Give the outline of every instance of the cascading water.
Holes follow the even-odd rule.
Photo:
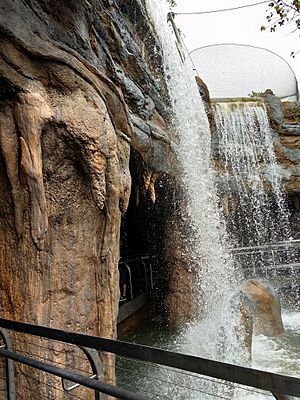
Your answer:
[[[197,265],[196,284],[199,294],[196,300],[201,311],[199,320],[185,326],[180,333],[172,337],[172,343],[168,342],[167,348],[204,357],[242,364],[245,362],[243,348],[239,339],[239,317],[231,301],[238,287],[242,277],[225,248],[228,246],[226,229],[219,210],[215,185],[215,174],[211,166],[211,137],[208,121],[191,68],[187,62],[183,63],[167,20],[168,9],[163,7],[161,0],[144,0],[155,31],[158,37],[171,106],[171,129],[175,146],[175,150],[182,189],[185,194],[185,210],[181,215],[187,219],[189,233],[185,252],[190,255],[189,259],[192,268]],[[134,369],[141,375],[145,374],[146,378],[134,379],[135,389],[145,389],[145,393],[151,393],[151,398],[193,399],[242,398],[246,398],[245,393],[236,393],[233,385],[215,383],[213,379],[200,378],[195,375],[180,375],[180,383],[174,370],[147,366],[146,370],[134,364]],[[159,339],[154,344],[159,345]],[[158,389],[157,382],[161,382]],[[154,390],[159,389],[159,394]],[[256,394],[255,399],[260,397]]]
[[[155,31],[158,37],[171,107],[170,116],[171,123],[170,131],[175,143],[174,147],[181,188],[185,198],[181,217],[186,219],[187,232],[184,251],[188,256],[190,268],[196,269],[195,284],[199,296],[195,300],[199,309],[200,318],[182,329],[169,347],[179,351],[214,359],[239,363],[243,363],[244,355],[238,339],[238,321],[231,298],[236,290],[240,277],[226,249],[227,241],[226,231],[218,205],[214,181],[214,172],[211,166],[211,150],[209,122],[202,102],[191,66],[187,62],[183,62],[178,50],[171,27],[167,24],[167,7],[162,10],[162,0],[145,0],[146,7]],[[171,389],[166,382],[175,378],[169,370],[149,371],[149,376],[159,379],[163,376],[165,384],[160,388],[161,394],[177,399],[187,399],[187,388],[194,384],[189,376],[182,377],[183,388]],[[188,394],[188,399],[209,399],[216,398],[227,390],[232,391],[232,387],[221,387],[215,382],[197,380],[197,391]],[[150,385],[149,390],[154,388],[148,380],[142,382],[143,387]]]
[[[291,263],[294,257],[294,249],[282,247],[280,252],[272,253],[267,248],[263,251],[249,250],[249,246],[259,246],[290,239],[291,233],[289,219],[289,213],[283,193],[274,149],[272,132],[269,123],[266,108],[263,102],[252,101],[242,102],[237,101],[217,103],[213,105],[215,118],[217,139],[217,149],[215,149],[219,163],[222,167],[222,171],[219,175],[218,190],[224,201],[227,230],[235,247],[248,247],[234,252],[237,261],[252,274],[254,270],[259,275],[265,276],[267,266]]]
[[[214,174],[211,167],[210,156],[211,148],[209,123],[197,87],[192,69],[187,62],[183,63],[179,55],[174,39],[174,35],[170,35],[170,28],[166,21],[167,10],[162,11],[161,0],[146,0],[147,8],[161,45],[165,75],[168,80],[168,90],[172,108],[172,130],[175,134],[177,145],[176,155],[181,173],[180,179],[186,198],[186,207],[185,214],[188,218],[189,228],[189,238],[186,252],[190,253],[191,265],[197,265],[197,276],[195,284],[199,287],[199,307],[201,304],[201,323],[192,327],[184,334],[192,336],[196,329],[199,336],[202,331],[202,355],[206,355],[212,358],[220,356],[216,351],[217,347],[216,343],[220,340],[218,326],[228,326],[227,322],[222,321],[226,314],[224,310],[237,284],[237,273],[234,269],[229,256],[225,249],[226,241],[226,232],[217,207],[217,202],[214,184]],[[193,352],[201,352],[199,343],[194,343],[196,348],[192,348]],[[188,345],[193,346],[192,342]]]
[[[277,164],[273,144],[273,139],[266,110],[263,102],[243,102],[219,103],[214,105],[214,110],[218,140],[218,148],[219,158],[223,164],[225,171],[221,179],[220,191],[224,193],[227,200],[228,222],[230,234],[234,237],[239,246],[253,246],[288,239],[290,235],[289,224],[289,214],[286,208],[281,186],[281,181],[277,169]],[[231,198],[228,201],[228,194]]]

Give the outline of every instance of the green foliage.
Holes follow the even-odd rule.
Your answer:
[[[264,92],[257,92],[253,91],[248,95],[251,97],[262,97],[263,93]]]
[[[167,0],[167,1],[170,5],[171,8],[175,7],[177,4],[176,5],[176,0]]]
[[[268,27],[272,33],[277,29],[275,28],[292,23],[295,29],[300,29],[300,0],[289,0],[285,1],[279,0],[269,1],[266,20],[270,24],[266,27],[262,25],[261,30],[266,30]]]
[[[292,32],[295,32],[300,29],[300,0],[288,0],[284,1],[280,0],[275,0],[268,3],[268,7],[266,19],[269,25],[267,26],[261,26],[261,31],[268,29],[272,32],[275,32],[277,28],[286,25],[292,25]],[[295,52],[292,52],[291,55],[293,58],[299,51]]]

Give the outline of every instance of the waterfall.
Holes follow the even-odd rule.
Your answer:
[[[152,34],[158,36],[161,57],[171,105],[170,122],[170,133],[177,162],[176,170],[180,171],[178,178],[184,195],[184,205],[185,209],[182,213],[188,228],[188,241],[184,240],[185,253],[189,254],[190,268],[196,268],[195,284],[199,294],[196,300],[201,311],[199,319],[185,326],[168,347],[169,349],[213,359],[241,364],[245,364],[245,356],[240,339],[240,322],[239,314],[231,302],[238,290],[242,275],[239,268],[227,250],[229,242],[224,221],[218,205],[218,199],[216,174],[211,165],[211,134],[207,117],[188,57],[179,54],[176,40],[171,28],[167,23],[168,7],[163,8],[162,0],[144,0],[154,29]],[[274,152],[271,148],[269,125],[265,117],[265,110],[260,104],[251,108],[242,110],[250,116],[242,121],[234,120],[238,140],[230,144],[230,126],[224,135],[219,135],[220,150],[226,144],[230,150],[219,154],[226,167],[226,176],[231,179],[230,170],[239,169],[243,159],[247,160],[242,176],[251,174],[252,180],[246,182],[238,176],[234,177],[236,184],[241,183],[241,190],[250,186],[264,198],[264,180],[259,179],[261,173],[252,166],[261,158],[268,157],[263,168],[277,199],[276,203],[280,209],[283,205],[275,170],[276,164],[268,161],[274,160]],[[180,372],[159,366],[155,369],[148,364],[146,376],[134,381],[138,388],[142,387],[155,399],[163,398],[182,399],[205,399],[232,398],[239,399],[252,398],[264,398],[255,390],[250,391],[250,398],[243,388],[209,378]],[[216,106],[218,128],[224,132],[223,125],[229,117],[225,105]],[[264,136],[265,146],[259,154],[249,150],[252,145],[251,141],[259,140],[260,135]],[[259,208],[261,199],[254,198],[253,207],[259,215],[265,215]],[[243,132],[240,138],[238,123],[247,126],[249,134]],[[243,155],[239,147],[243,142],[246,146]],[[235,162],[234,153],[240,155]],[[259,223],[255,223],[255,229],[259,230]],[[249,135],[255,127],[255,134]],[[266,237],[264,232],[260,237]],[[251,119],[253,123],[249,125]]]
[[[278,171],[272,133],[264,103],[255,101],[242,102],[217,103],[213,105],[216,126],[215,151],[217,155],[219,171],[219,180],[217,184],[220,195],[223,199],[224,210],[226,215],[227,230],[235,247],[252,246],[258,246],[290,239],[291,235],[288,210],[282,189],[280,176]],[[236,262],[240,263],[250,271],[254,271],[263,277],[268,273],[266,267],[274,264],[284,264],[292,261],[295,253],[287,247],[280,252],[272,253],[268,250],[257,252],[244,250],[236,253]],[[276,285],[276,274],[272,282]]]
[[[214,183],[215,179],[214,172],[211,166],[211,137],[208,119],[195,80],[194,74],[186,56],[186,61],[182,63],[171,27],[167,23],[167,7],[162,11],[162,2],[158,0],[146,0],[147,9],[156,33],[161,44],[163,64],[171,103],[172,136],[176,141],[176,156],[179,166],[181,186],[185,194],[185,216],[188,220],[188,241],[186,245],[186,253],[190,255],[191,268],[196,265],[197,269],[195,285],[199,288],[198,304],[201,309],[201,320],[190,325],[185,329],[182,340],[185,344],[183,350],[211,358],[225,359],[225,352],[228,361],[237,361],[241,352],[232,351],[232,346],[236,347],[234,335],[225,331],[231,327],[233,320],[229,303],[232,295],[235,291],[240,278],[226,249],[227,243],[227,234],[218,206],[217,196]],[[219,345],[223,338],[225,343]]]
[[[252,246],[289,239],[290,234],[289,227],[289,214],[286,208],[279,175],[273,143],[273,138],[265,106],[262,102],[248,102],[219,103],[214,105],[214,109],[218,147],[218,157],[224,168],[219,185],[220,192],[225,195],[228,229],[239,246]]]

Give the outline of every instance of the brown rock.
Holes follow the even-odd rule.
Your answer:
[[[52,110],[39,93],[27,93],[25,94],[20,94],[16,103],[14,111],[14,115],[16,127],[20,133],[21,155],[21,160],[20,164],[23,171],[29,189],[31,201],[31,232],[33,240],[39,250],[43,250],[45,237],[48,227],[48,219],[46,207],[46,202],[42,171],[42,158],[40,137],[43,125],[52,117]],[[18,184],[15,188],[11,180],[12,190],[18,190]],[[11,162],[7,159],[7,165]],[[16,203],[15,209],[19,208]],[[14,200],[18,203],[18,198]],[[16,147],[13,152],[15,154]]]
[[[169,215],[167,228],[165,234],[165,253],[169,274],[168,278],[169,284],[168,292],[165,301],[166,315],[171,326],[180,326],[196,318],[200,310],[198,299],[199,299],[197,286],[195,284],[197,275],[195,262],[193,262],[191,252],[188,251],[188,232],[189,232],[187,219],[183,218],[184,212],[184,206],[180,211],[177,207],[173,213]]]
[[[253,328],[255,334],[263,334],[267,336],[276,336],[280,334],[284,331],[281,315],[280,301],[275,291],[267,281],[255,279],[249,279],[242,285],[241,290],[248,304],[247,306],[251,313],[253,318]]]
[[[2,0],[0,6],[0,179],[1,185],[0,218],[0,313],[3,317],[111,338],[115,338],[119,296],[118,265],[121,214],[127,209],[131,187],[131,178],[129,170],[130,144],[138,151],[141,147],[141,140],[132,141],[132,126],[129,114],[151,126],[146,136],[149,147],[147,162],[155,164],[159,159],[161,170],[165,167],[170,142],[159,132],[166,128],[167,93],[163,79],[156,77],[162,75],[159,52],[151,54],[152,49],[157,47],[155,36],[140,2],[114,2],[103,0],[76,1],[36,0],[30,2]],[[14,336],[14,348],[76,368],[88,366],[79,357],[81,353],[62,345],[33,339],[31,344]],[[47,394],[58,400],[64,396],[60,389],[60,381],[55,379],[56,389],[49,389],[50,378],[25,367],[18,367],[18,394],[20,398],[36,400]],[[114,356],[101,353],[106,381],[111,383],[115,381]],[[154,189],[156,176],[155,171],[146,180],[148,192],[154,202],[156,193]],[[125,84],[118,81],[117,68],[123,71]],[[87,400],[94,396],[82,390],[81,396]],[[139,97],[129,91],[133,88],[139,88]],[[142,42],[147,31],[147,46]]]
[[[300,149],[300,137],[298,136],[291,136],[283,135],[285,136],[281,136],[280,140],[282,145],[288,148],[296,149]]]

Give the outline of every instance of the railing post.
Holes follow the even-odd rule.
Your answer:
[[[96,375],[97,380],[104,382],[104,371],[101,360],[99,354],[97,350],[88,348],[89,347],[78,346],[86,355],[89,361],[92,368],[93,373]],[[104,400],[106,396],[102,393],[95,391],[95,400]]]
[[[148,283],[147,270],[147,266],[144,260],[142,258],[141,261],[144,267],[145,279],[145,292],[148,292]]]
[[[85,354],[86,355],[92,369],[93,375],[89,378],[94,379],[95,379],[99,381],[104,382],[104,372],[99,354],[97,350],[88,348],[89,347],[78,346],[78,348],[82,350]],[[64,390],[64,391],[69,392],[80,386],[80,384],[76,383],[69,387],[67,387],[65,383],[65,379],[62,378],[62,386]],[[97,391],[95,391],[95,400],[105,400],[104,394]]]
[[[14,365],[14,361],[10,359],[6,358],[5,360],[6,368],[6,375],[7,395],[7,399],[10,400],[16,400],[16,393],[15,378]],[[6,329],[0,328],[0,335],[2,338],[5,344],[6,349],[10,351],[12,351],[12,346],[10,338],[8,333]]]
[[[127,265],[129,264],[124,263],[124,264],[126,267],[128,271],[129,275],[130,292],[130,299],[133,300],[133,294],[132,281],[131,270],[129,266]]]
[[[149,262],[150,274],[150,286],[152,292],[153,290],[153,286],[154,288],[153,281],[153,274],[152,263],[151,258]]]

